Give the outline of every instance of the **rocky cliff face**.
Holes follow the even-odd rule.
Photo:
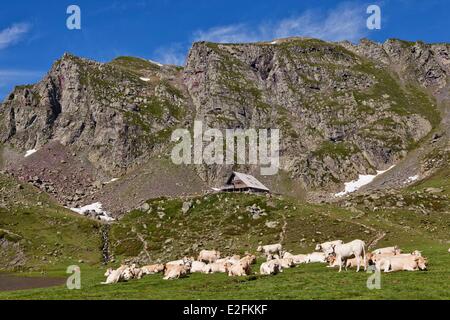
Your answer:
[[[195,43],[190,51],[186,67],[162,66],[138,58],[122,57],[104,65],[67,54],[56,62],[46,77],[35,85],[16,88],[0,107],[0,142],[9,150],[16,150],[22,154],[31,149],[39,149],[51,142],[57,141],[77,156],[83,156],[98,170],[108,176],[124,173],[151,157],[167,155],[171,131],[177,127],[191,127],[194,119],[203,120],[206,126],[222,129],[237,128],[281,128],[281,168],[289,177],[311,189],[323,188],[337,190],[344,181],[391,166],[417,145],[440,121],[436,99],[448,92],[450,68],[450,46],[446,44],[431,45],[393,40],[378,44],[365,40],[358,45],[329,43],[314,39],[292,38],[269,43],[235,44]],[[201,166],[197,172],[205,179],[219,181],[232,167],[205,167]]]
[[[177,69],[172,67],[161,67],[145,60],[126,57],[119,58],[108,64],[101,64],[65,54],[61,60],[57,61],[44,79],[36,85],[16,88],[12,94],[7,98],[1,111],[3,128],[0,133],[0,140],[22,152],[33,149],[40,149],[53,139],[85,155],[98,169],[109,173],[120,172],[135,164],[137,160],[149,154],[162,142],[166,142],[170,128],[185,120],[187,103],[183,100],[182,94],[175,84]]]
[[[294,38],[268,43],[225,45],[209,43],[196,43],[190,52],[185,72],[185,82],[196,107],[197,116],[212,127],[229,128],[241,127],[280,128],[283,134],[282,145],[282,167],[295,179],[299,179],[310,188],[327,187],[355,177],[356,173],[373,173],[375,169],[384,169],[394,164],[439,122],[439,116],[432,97],[428,95],[426,89],[437,90],[445,87],[449,71],[447,62],[448,46],[432,46],[420,44],[406,44],[400,41],[388,41],[384,46],[366,41],[355,47],[348,43],[337,44],[311,39]]]

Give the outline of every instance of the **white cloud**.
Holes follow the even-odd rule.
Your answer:
[[[262,23],[256,26],[252,26],[247,24],[238,24],[216,27],[206,30],[200,30],[194,33],[194,40],[199,42],[203,40],[222,43],[234,43],[245,42],[266,41],[278,38],[283,38],[295,36],[300,36],[316,38],[331,41],[339,41],[344,40],[357,41],[367,34],[366,23],[365,7],[352,5],[348,4],[344,4],[324,14],[316,10],[309,10],[298,16],[295,16],[270,23]]]
[[[156,49],[154,53],[154,60],[159,62],[163,64],[180,65],[184,65],[186,58],[186,53],[189,49],[185,46],[178,43]]]
[[[262,29],[260,28],[259,32],[254,32],[250,31],[250,27],[245,24],[238,24],[234,25],[222,26],[212,28],[205,31],[199,30],[194,33],[194,41],[202,41],[204,40],[213,42],[224,43],[234,43],[251,42],[258,41],[265,37]]]
[[[294,16],[277,21],[261,23],[256,25],[241,23],[214,27],[206,30],[198,30],[192,34],[191,41],[208,41],[220,43],[240,43],[264,41],[295,36],[301,36],[321,39],[331,41],[336,41],[347,40],[355,42],[366,36],[368,32],[366,28],[366,7],[363,5],[353,5],[349,3],[344,3],[335,8],[324,13],[317,10],[309,10],[300,15]],[[184,65],[189,47],[190,43],[175,43],[161,47],[154,51],[153,59],[164,64]]]
[[[0,31],[0,50],[8,47],[18,42],[23,36],[25,34],[30,30],[30,26],[28,24],[22,23],[18,23]]]

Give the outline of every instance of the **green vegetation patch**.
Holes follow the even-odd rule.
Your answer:
[[[317,157],[323,158],[326,156],[330,156],[334,158],[338,157],[347,158],[356,153],[360,152],[360,149],[356,145],[346,142],[336,142],[336,143],[329,141],[324,141],[318,149],[313,152],[313,155]]]
[[[373,76],[377,82],[372,88],[365,92],[354,92],[354,96],[362,112],[371,111],[362,103],[371,99],[382,103],[385,96],[390,102],[390,110],[402,116],[414,113],[421,115],[427,119],[435,127],[440,121],[440,116],[435,104],[427,94],[414,85],[409,85],[402,87],[396,79],[387,71],[374,65],[373,63],[367,61],[352,68],[358,72],[362,72]]]

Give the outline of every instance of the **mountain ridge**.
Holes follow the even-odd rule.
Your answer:
[[[191,128],[194,119],[203,121],[205,126],[222,129],[231,128],[280,128],[284,134],[281,143],[281,169],[289,181],[310,192],[331,192],[340,190],[344,182],[357,178],[358,174],[370,174],[398,163],[439,126],[441,119],[439,107],[447,100],[450,70],[450,44],[429,44],[389,40],[382,44],[363,39],[357,46],[348,42],[332,43],[310,38],[292,38],[258,43],[241,44],[193,43],[185,67],[165,66],[143,59],[131,57],[119,57],[107,63],[101,63],[67,54],[57,61],[43,80],[34,85],[17,87],[0,106],[0,142],[3,146],[2,161],[6,170],[27,181],[34,176],[41,176],[43,172],[23,172],[21,154],[32,149],[39,150],[57,141],[74,162],[86,161],[95,168],[86,186],[95,184],[99,186],[77,200],[67,200],[76,190],[66,187],[68,180],[47,182],[56,184],[55,195],[67,205],[78,205],[95,199],[98,192],[111,179],[146,170],[146,164],[154,160],[169,161],[171,131],[176,128]],[[202,180],[200,191],[220,183],[232,169],[256,173],[257,166],[200,165],[187,169]],[[152,193],[153,188],[140,190],[138,194]],[[148,200],[139,197],[132,204]]]

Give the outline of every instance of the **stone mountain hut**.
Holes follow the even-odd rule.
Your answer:
[[[270,193],[270,190],[254,177],[253,176],[237,172],[233,172],[227,181],[225,186],[219,189],[218,191],[227,192],[245,192],[266,193]]]

